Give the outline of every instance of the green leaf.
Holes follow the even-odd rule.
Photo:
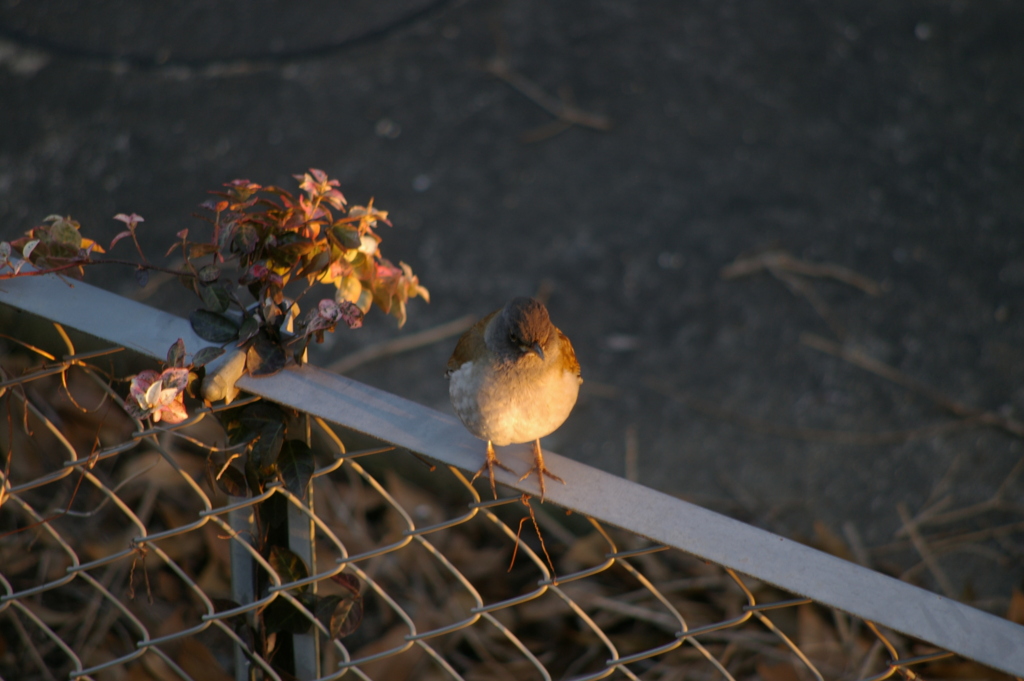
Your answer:
[[[194,331],[203,339],[215,343],[223,343],[233,340],[237,337],[238,327],[233,321],[222,315],[208,310],[196,310],[190,316],[190,322]]]
[[[334,638],[341,638],[354,632],[359,626],[362,620],[364,612],[360,581],[356,576],[348,572],[344,572],[333,576],[331,580],[343,588],[343,594],[335,598],[340,599],[334,608],[329,624],[324,623],[330,630]],[[318,619],[321,613],[318,611]]]
[[[184,367],[184,359],[186,354],[184,340],[180,338],[171,345],[167,354],[167,364],[171,367],[179,368]]]
[[[198,284],[196,278],[185,274],[179,274],[177,278],[180,284],[186,289],[192,291],[198,295]]]
[[[192,364],[194,368],[199,368],[204,366],[210,362],[224,354],[225,350],[223,348],[212,346],[207,346],[198,351],[193,357],[193,362]]]
[[[284,424],[269,424],[259,431],[259,437],[253,444],[249,454],[250,461],[254,464],[257,473],[262,480],[272,475],[284,442]]]
[[[61,218],[53,222],[49,229],[49,235],[53,241],[76,250],[81,246],[82,238],[77,228],[79,223],[69,219]]]
[[[239,345],[243,344],[258,333],[261,327],[259,319],[253,315],[244,319],[238,333],[239,339]]]
[[[259,468],[255,458],[251,455],[246,458],[244,469],[247,487],[251,490],[254,495],[261,494],[264,490],[266,484],[271,478],[271,474],[265,474]]]
[[[253,252],[259,243],[259,233],[255,226],[249,223],[243,223],[237,226],[232,243],[232,251],[239,252],[245,254],[249,254]]]
[[[342,572],[331,577],[331,580],[352,594],[359,594],[361,590],[361,584],[358,578],[353,574],[349,572]]]
[[[221,269],[215,265],[209,264],[202,267],[198,272],[198,278],[202,283],[207,284],[217,281],[221,274]]]
[[[347,249],[356,249],[360,247],[361,243],[361,237],[357,229],[345,224],[335,224],[330,229],[330,233],[341,245]]]
[[[231,466],[229,466],[222,471],[218,471],[219,478],[215,472],[214,479],[219,489],[229,496],[242,497],[248,496],[246,480],[242,472]]]
[[[273,251],[275,259],[284,262],[292,263],[297,258],[310,252],[314,246],[314,242],[310,239],[293,232],[288,232],[278,237],[277,247]]]
[[[230,303],[230,297],[225,287],[216,283],[215,285],[200,285],[200,296],[204,304],[208,309],[218,313],[222,313],[226,311]]]
[[[330,249],[325,245],[322,250],[317,253],[297,274],[298,277],[305,277],[311,275],[315,275],[319,274],[329,266],[331,258]]]
[[[188,260],[195,259],[217,252],[217,246],[214,244],[204,243],[191,243],[189,246]]]
[[[238,469],[230,466],[225,468],[223,463],[217,463],[212,457],[207,459],[206,474],[208,484],[213,489],[219,489],[227,495],[241,497],[247,496],[247,485],[244,477]]]
[[[272,375],[277,373],[285,367],[287,360],[287,356],[282,346],[268,337],[266,333],[260,333],[254,339],[247,352],[246,367],[250,374],[255,377],[263,377]]]
[[[313,623],[290,602],[286,598],[278,597],[267,606],[261,613],[264,625],[267,633],[282,632],[296,634],[304,634],[309,632]],[[310,593],[300,593],[296,597],[299,602],[311,612],[315,613],[316,597]]]
[[[302,440],[293,439],[285,442],[279,455],[277,461],[278,470],[287,489],[298,498],[305,500],[309,484],[315,469],[315,463],[312,451]]]
[[[250,449],[247,463],[249,472],[255,475],[262,482],[274,474],[274,468],[283,445],[285,429],[285,413],[278,407],[270,403],[260,402],[248,406],[243,410],[239,418],[239,424],[245,433],[255,433],[258,437]]]
[[[253,440],[258,436],[258,432],[255,432],[243,426],[240,422],[236,421],[230,422],[222,421],[225,425],[225,429],[228,436],[228,445],[233,447],[237,445],[246,444]]]
[[[323,596],[317,599],[315,611],[317,618],[330,632],[332,638],[339,639],[354,633],[361,623],[364,611],[362,597],[359,593],[353,594]]]
[[[239,415],[238,420],[242,427],[253,432],[259,432],[269,425],[273,425],[283,427],[287,417],[286,413],[278,406],[270,402],[261,401],[245,406]]]
[[[309,574],[306,564],[296,553],[283,546],[272,546],[267,561],[280,577],[282,584],[286,584],[307,578]],[[300,593],[309,589],[307,585],[299,588]]]

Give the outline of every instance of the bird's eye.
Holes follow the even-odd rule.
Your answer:
[[[516,334],[512,333],[509,337],[510,340],[513,345],[519,345],[519,340]]]

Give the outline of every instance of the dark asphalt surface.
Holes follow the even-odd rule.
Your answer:
[[[621,475],[630,447],[641,482],[812,543],[855,527],[876,566],[899,574],[920,560],[908,546],[886,550],[900,526],[899,503],[912,515],[941,499],[947,511],[989,499],[1021,458],[1021,441],[994,429],[965,428],[883,444],[845,443],[817,429],[871,433],[912,430],[945,422],[950,417],[927,399],[800,342],[802,332],[840,340],[807,300],[767,273],[725,281],[719,271],[742,254],[777,246],[808,262],[840,264],[884,285],[879,297],[835,281],[810,282],[852,346],[959,401],[1011,417],[1024,415],[1024,40],[1024,5],[1014,2],[919,1],[869,4],[848,1],[712,2],[319,2],[18,2],[0,4],[0,238],[13,238],[52,213],[71,214],[101,243],[117,233],[116,212],[143,214],[145,247],[162,255],[179,229],[201,227],[192,216],[208,190],[236,177],[295,187],[290,175],[315,166],[340,179],[348,200],[389,209],[395,228],[384,230],[384,253],[410,263],[434,296],[431,305],[413,302],[406,334],[470,313],[485,314],[513,296],[546,291],[553,319],[573,340],[583,368],[585,390],[572,417],[545,445],[564,454]],[[960,594],[998,611],[1024,576],[1023,534],[1009,532],[999,542],[939,555]],[[440,409],[450,410],[442,369],[455,339],[354,370],[353,377]],[[553,116],[484,68],[495,55],[545,92],[612,121],[607,132],[576,126],[544,138]],[[128,269],[91,274],[93,282],[183,313],[193,306],[172,283],[139,292]],[[358,333],[343,334],[313,358],[318,364],[399,334],[381,314]],[[967,531],[1020,520],[1024,482],[1013,479],[1004,490],[1009,506],[936,531]],[[934,589],[935,579],[919,567],[911,577]]]

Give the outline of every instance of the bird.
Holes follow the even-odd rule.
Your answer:
[[[489,476],[492,493],[497,499],[494,471],[495,466],[512,473],[511,469],[497,458],[493,445],[533,442],[534,465],[519,479],[524,481],[532,472],[537,474],[542,501],[546,493],[545,476],[566,484],[545,465],[539,440],[562,425],[575,405],[582,382],[580,366],[569,338],[552,324],[547,308],[540,302],[530,297],[515,297],[501,308],[482,318],[461,336],[447,364],[450,398],[455,412],[470,433],[487,442],[485,462],[472,478],[474,482],[485,470]]]

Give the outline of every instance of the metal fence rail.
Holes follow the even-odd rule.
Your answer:
[[[137,670],[135,678],[225,679],[227,669],[249,666],[277,679],[267,660],[239,657],[238,618],[278,598],[297,603],[298,590],[312,583],[329,590],[336,573],[354,573],[364,584],[366,620],[352,637],[333,640],[310,612],[304,612],[320,633],[311,637],[315,660],[304,672],[308,678],[564,678],[752,678],[883,678],[957,654],[1011,674],[1024,675],[1024,627],[553,454],[544,457],[570,484],[550,487],[547,504],[531,504],[545,541],[539,545],[520,496],[484,502],[460,471],[478,467],[482,447],[453,418],[312,367],[239,382],[241,389],[310,414],[320,441],[312,506],[276,485],[259,498],[229,498],[202,482],[204,459],[223,461],[222,436],[204,410],[177,426],[152,428],[128,421],[90,352],[0,378],[9,426],[0,438],[7,452],[0,499],[0,631],[6,644],[0,668],[13,678],[105,678],[115,670]],[[0,301],[160,359],[179,336],[193,353],[205,344],[193,335],[187,322],[82,284],[37,276],[0,283]],[[292,520],[312,530],[315,557],[308,578],[285,582],[246,541],[244,517],[256,502],[278,495],[286,500]],[[72,406],[89,414],[102,397],[109,410],[86,437],[60,409],[31,390],[63,378],[94,399]],[[274,583],[263,598],[246,602],[230,586],[230,565],[244,559],[260,563]],[[434,474],[401,450],[348,452],[331,422],[442,462]],[[528,448],[509,447],[502,457],[524,469]],[[534,495],[533,487],[499,471],[498,482]],[[216,599],[233,596],[243,607],[225,611]],[[554,512],[558,506],[578,514],[567,520]],[[506,573],[513,548],[519,552],[513,568]]]

